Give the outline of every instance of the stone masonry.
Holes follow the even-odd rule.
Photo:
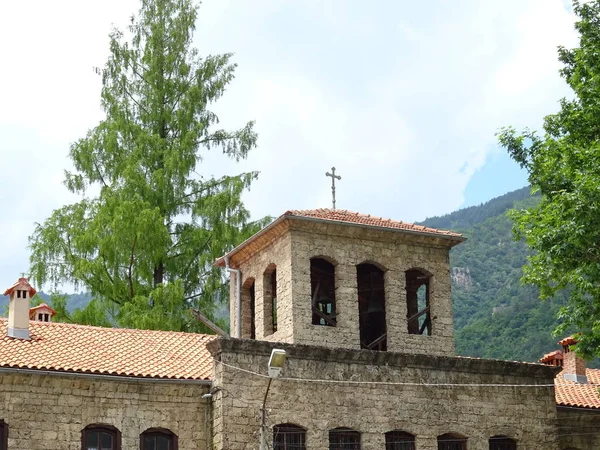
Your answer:
[[[222,338],[207,344],[215,359],[223,362],[215,365],[213,408],[213,449],[218,450],[258,449],[260,423],[259,412],[267,386],[266,367],[270,352],[275,347],[285,349],[288,354],[283,378],[275,379],[272,383],[266,405],[269,430],[276,424],[293,423],[307,429],[306,448],[328,450],[328,430],[338,427],[349,427],[361,432],[361,449],[366,450],[385,449],[384,433],[397,428],[416,435],[416,445],[419,450],[437,450],[437,435],[452,432],[468,437],[468,450],[488,450],[488,438],[502,434],[517,440],[519,450],[557,450],[556,415],[552,384],[557,369],[547,366],[500,361],[319,347]],[[545,385],[544,387],[426,386],[440,383],[463,384]],[[385,384],[381,382],[408,383],[404,385]],[[273,442],[271,430],[266,441]],[[263,375],[251,375],[248,371]]]
[[[355,349],[360,348],[357,296],[356,265],[366,262],[374,264],[385,271],[385,294],[388,350],[393,351],[447,355],[454,355],[453,327],[449,267],[449,250],[452,244],[447,240],[436,237],[350,226],[343,224],[300,221],[290,221],[287,231],[239,264],[244,288],[242,292],[242,337],[249,337],[250,321],[249,292],[247,288],[254,281],[256,338],[276,342],[322,345],[333,347]],[[312,325],[310,271],[310,258],[321,257],[335,264],[337,327]],[[430,282],[430,301],[432,324],[432,336],[408,334],[405,280],[405,272],[410,269],[420,269],[432,274]],[[265,269],[273,263],[277,268],[277,312],[279,328],[275,333],[267,334],[264,294]],[[236,336],[237,313],[235,276],[231,278],[231,324],[232,336]]]
[[[81,433],[83,428],[91,424],[109,424],[119,429],[122,437],[122,449],[139,449],[140,433],[150,428],[167,428],[178,436],[179,450],[203,450],[207,448],[206,435],[206,401],[201,397],[209,390],[207,385],[174,382],[129,381],[123,376],[117,380],[106,377],[90,378],[57,373],[51,374],[24,374],[3,372],[0,376],[0,416],[9,426],[7,447],[11,450],[81,450]]]

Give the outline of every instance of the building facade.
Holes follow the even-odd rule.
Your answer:
[[[288,211],[257,234],[215,262],[231,275],[231,336],[101,328],[52,322],[52,310],[46,305],[30,309],[29,300],[36,291],[22,278],[4,293],[10,296],[9,318],[0,320],[0,450],[74,449],[95,450],[141,449],[146,450],[300,450],[304,449],[357,450],[590,450],[598,448],[597,377],[570,354],[572,340],[537,364],[459,357],[454,354],[454,344],[448,251],[465,239],[459,234],[343,211]],[[277,360],[283,375],[275,378],[267,366],[275,354],[286,356]]]

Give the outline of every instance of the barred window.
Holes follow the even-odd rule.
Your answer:
[[[121,450],[121,433],[116,427],[104,424],[93,424],[85,427],[82,431],[82,450]]]
[[[409,433],[403,431],[397,430],[386,432],[385,437],[386,450],[415,450],[415,436]]]
[[[457,434],[451,433],[447,433],[442,435],[438,436],[438,450],[467,450],[467,438],[463,436]]]
[[[273,429],[273,450],[306,450],[306,430],[299,426],[287,423],[285,424],[275,425]]]
[[[361,446],[360,443],[361,437],[359,432],[349,428],[345,428],[341,427],[329,431],[329,450],[360,450]]]
[[[517,445],[515,440],[510,438],[506,436],[494,436],[489,439],[489,450],[517,450]]]
[[[168,429],[156,428],[152,428],[143,432],[140,436],[140,446],[141,450],[177,450],[178,445],[177,440],[177,436]]]

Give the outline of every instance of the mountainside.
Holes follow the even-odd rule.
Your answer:
[[[550,301],[540,302],[537,289],[520,283],[522,269],[529,251],[523,242],[514,241],[512,235],[512,222],[507,216],[507,211],[514,207],[523,207],[535,204],[540,199],[529,195],[529,186],[488,201],[483,205],[466,208],[444,216],[429,218],[421,223],[428,226],[459,231],[469,239],[451,251],[451,275],[452,279],[456,350],[459,355],[525,361],[537,361],[544,353],[557,349],[556,340],[551,334],[556,325],[556,312],[568,300],[565,294]]]

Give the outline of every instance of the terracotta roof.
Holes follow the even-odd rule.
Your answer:
[[[558,340],[558,344],[562,346],[567,346],[574,345],[578,342],[577,341],[574,336],[570,336],[568,337],[563,339],[559,341]]]
[[[55,310],[45,303],[41,303],[40,305],[30,308],[29,312],[29,316],[31,320],[32,319],[36,312],[36,311],[46,309],[51,312],[50,313],[52,318],[56,313],[57,312]]]
[[[29,327],[31,340],[16,339],[7,337],[7,319],[0,317],[0,367],[7,367],[69,372],[79,372],[110,375],[170,379],[209,380],[212,370],[212,358],[205,345],[216,336],[191,333],[107,328],[60,323],[29,321]]]
[[[541,363],[547,364],[548,363],[555,360],[562,360],[564,359],[562,351],[558,350],[551,352],[544,355],[539,361]]]
[[[319,209],[313,210],[290,210],[284,213],[285,216],[312,218],[338,222],[342,222],[362,225],[403,230],[414,232],[451,237],[462,238],[462,234],[456,233],[451,231],[441,230],[405,222],[393,220],[345,210]]]
[[[555,396],[557,405],[562,406],[578,407],[583,408],[600,409],[600,396],[598,389],[600,386],[600,370],[587,368],[586,373],[588,384],[584,384],[564,379],[562,371],[555,377]]]
[[[5,291],[3,295],[11,295],[17,287],[21,286],[25,288],[29,291],[29,296],[32,297],[36,294],[37,291],[29,284],[27,278],[23,277],[21,277],[10,287]]]

